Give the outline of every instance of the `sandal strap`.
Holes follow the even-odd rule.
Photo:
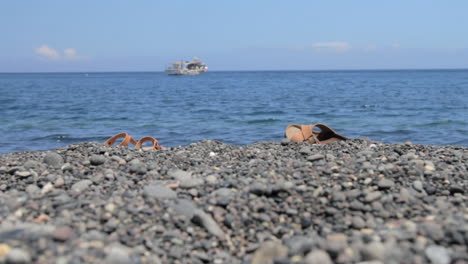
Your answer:
[[[122,133],[115,135],[110,138],[103,143],[104,145],[109,146],[113,145],[116,141],[116,140],[120,138],[124,138],[120,144],[117,146],[128,146],[129,143],[131,143],[134,145],[138,144],[137,143],[128,133]]]
[[[153,143],[153,147],[152,145],[151,149],[156,150],[162,149],[163,147],[159,145],[159,144],[158,140],[152,137],[148,136],[140,139],[135,145],[136,148],[142,148],[143,143],[147,141],[151,141]]]

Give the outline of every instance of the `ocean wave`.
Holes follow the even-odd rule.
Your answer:
[[[282,122],[284,121],[280,119],[270,118],[264,118],[266,119],[261,119],[247,120],[246,123],[251,125],[260,124],[272,124],[280,122]]]
[[[459,120],[450,120],[446,119],[448,120],[439,120],[425,123],[416,125],[416,127],[437,127],[450,126],[454,125],[455,126],[467,126],[468,124],[468,122],[463,121]]]
[[[109,137],[97,136],[72,136],[69,134],[51,134],[49,135],[42,136],[38,137],[34,137],[30,139],[33,141],[50,141],[68,143],[84,142],[97,141],[102,142],[100,141],[104,141]]]
[[[259,111],[254,111],[246,114],[249,116],[253,116],[270,115],[281,115],[286,114],[286,112],[282,110],[257,110]]]

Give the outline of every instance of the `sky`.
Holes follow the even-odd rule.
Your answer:
[[[115,71],[162,71],[167,63],[196,56],[206,63],[212,71],[241,70],[284,70],[425,69],[468,68],[468,0],[397,0],[387,1],[365,0],[248,0],[227,1],[219,0],[137,0],[81,0],[77,1],[55,0],[0,0],[0,72],[70,72]]]

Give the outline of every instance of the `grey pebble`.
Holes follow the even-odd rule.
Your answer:
[[[424,190],[423,187],[423,185],[421,181],[417,180],[413,182],[413,185],[412,185],[415,190],[420,191],[420,192]]]
[[[424,252],[428,259],[434,264],[449,264],[451,261],[450,255],[447,251],[447,249],[441,246],[431,245],[426,248]]]
[[[160,200],[169,199],[173,199],[177,198],[177,193],[175,192],[171,189],[163,186],[152,184],[154,185],[148,185],[144,187],[143,192],[146,196],[155,198]]]
[[[129,163],[131,164],[129,170],[132,173],[134,173],[142,175],[146,173],[147,171],[147,169],[144,163],[139,162],[135,162],[133,163]]]
[[[48,152],[45,156],[43,160],[43,162],[52,167],[59,168],[63,165],[64,161],[62,157],[62,156],[55,152]]]
[[[382,194],[382,193],[378,191],[373,191],[375,192],[370,192],[366,195],[365,200],[365,201],[369,203],[377,200],[381,198]]]
[[[92,183],[92,182],[93,181],[85,179],[87,180],[82,180],[73,184],[71,188],[72,192],[76,193],[80,193],[86,190]]]
[[[14,248],[6,255],[6,259],[5,259],[7,264],[27,264],[31,262],[31,257],[29,253],[24,250],[16,248]]]
[[[314,154],[307,157],[308,162],[309,161],[315,161],[320,160],[325,158],[325,156],[321,154]]]
[[[317,249],[315,250],[314,250],[308,254],[307,255],[304,261],[305,264],[333,264],[333,262],[328,253],[327,252],[322,250]]]
[[[282,258],[287,256],[288,252],[288,248],[280,243],[278,242],[271,241],[267,241],[262,244],[255,252],[252,259],[251,264],[265,264],[276,263],[275,260],[276,259]]]
[[[194,215],[192,219],[192,221],[204,227],[207,231],[213,235],[214,235],[221,239],[224,239],[224,233],[222,230],[213,218],[208,214],[201,210],[195,210]]]
[[[104,164],[106,162],[106,158],[102,155],[92,155],[89,160],[91,165],[98,166]]]
[[[393,181],[388,179],[384,179],[386,178],[382,179],[378,182],[378,185],[379,189],[384,190],[393,188],[395,185]]]
[[[132,263],[132,262],[128,253],[126,249],[125,249],[121,246],[112,246],[108,248],[106,248],[107,252],[107,255],[105,261],[106,264],[125,264]]]

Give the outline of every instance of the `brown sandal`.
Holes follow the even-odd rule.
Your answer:
[[[124,138],[120,144],[117,146],[128,146],[129,143],[136,145],[137,143],[129,134],[125,133],[120,133],[110,138],[103,143],[104,145],[109,146],[113,145],[116,141],[116,140],[120,138]]]
[[[135,145],[136,148],[140,148],[144,150],[157,150],[165,148],[160,145],[159,144],[158,140],[152,137],[147,136],[149,137],[144,137],[139,140]],[[154,144],[150,147],[142,147],[144,141],[150,141]]]
[[[317,123],[319,124],[304,125],[292,124],[287,126],[285,133],[285,137],[289,139],[294,142],[306,142],[311,144],[315,143],[316,144],[324,144],[338,141],[343,140],[349,139],[337,133],[331,128],[323,124]],[[319,131],[314,131],[315,126],[321,130]]]

